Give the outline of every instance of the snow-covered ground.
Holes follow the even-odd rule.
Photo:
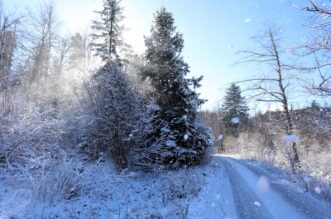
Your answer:
[[[293,219],[298,218],[330,218],[331,212],[331,204],[317,198],[306,192],[296,185],[290,182],[272,175],[258,165],[253,166],[246,162],[232,158],[226,157],[219,157],[227,170],[234,196],[235,205],[240,218],[289,218]]]
[[[210,180],[214,170],[210,165],[176,171],[153,173],[132,172],[128,170],[118,172],[110,162],[100,162],[96,164],[92,164],[76,159],[45,172],[34,177],[33,171],[28,173],[24,172],[9,172],[3,173],[0,179],[0,218],[114,218],[186,218],[188,214],[194,217],[198,212],[194,211],[196,204],[201,208],[199,201],[195,201],[201,191]],[[220,198],[214,200],[215,204]]]
[[[331,204],[320,200],[303,191],[295,185],[271,175],[260,165],[252,165],[248,162],[235,158],[215,155],[209,163],[199,167],[168,172],[150,173],[132,172],[128,170],[119,173],[114,169],[113,165],[107,162],[102,162],[95,164],[89,164],[78,159],[71,161],[70,165],[77,168],[67,169],[60,165],[58,170],[50,171],[42,177],[34,178],[31,171],[29,178],[22,173],[4,173],[0,179],[0,218],[138,218],[237,218],[330,218],[331,212]],[[58,186],[60,181],[62,186]]]

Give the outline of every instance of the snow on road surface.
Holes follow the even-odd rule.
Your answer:
[[[235,205],[238,218],[289,218],[293,219],[300,218],[317,218],[321,219],[326,218],[331,218],[331,205],[323,201],[317,199],[306,193],[303,193],[293,185],[278,183],[281,181],[270,176],[259,167],[250,166],[243,161],[240,161],[229,157],[215,156],[213,162],[221,162],[226,170],[228,179],[230,183],[230,187],[232,191],[234,205]]]
[[[206,218],[210,219],[217,218],[226,218],[228,219],[233,218],[237,218],[235,205],[234,204],[232,195],[230,182],[227,179],[227,174],[225,170],[221,160],[217,159],[214,157],[208,166],[206,166],[204,171],[207,177],[205,184],[202,190],[197,198],[191,202],[189,210],[188,218],[192,218],[201,219]]]

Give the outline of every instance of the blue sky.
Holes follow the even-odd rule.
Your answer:
[[[280,27],[283,33],[284,43],[289,45],[298,43],[306,37],[308,29],[303,26],[307,18],[307,14],[300,9],[305,0],[121,0],[126,18],[124,24],[128,29],[125,33],[125,37],[137,53],[144,53],[144,43],[143,36],[149,33],[154,12],[163,6],[174,14],[178,32],[184,33],[185,47],[183,54],[187,63],[191,66],[191,75],[204,75],[201,89],[202,97],[209,100],[202,108],[211,109],[215,107],[217,102],[222,99],[225,89],[231,82],[251,77],[259,73],[257,66],[239,65],[232,65],[240,58],[234,54],[241,49],[254,48],[254,44],[249,38],[263,31],[270,25],[276,25]],[[57,16],[67,31],[73,32],[85,30],[90,24],[90,20],[95,16],[93,12],[101,7],[103,0],[54,0]],[[27,7],[36,8],[39,4],[40,0],[4,0],[5,7],[10,10],[20,11]],[[292,103],[297,106],[308,104],[309,100],[298,97]]]

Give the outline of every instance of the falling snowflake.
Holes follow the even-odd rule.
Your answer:
[[[245,18],[244,22],[247,23],[251,22],[251,18]]]
[[[321,192],[321,188],[319,187],[315,187],[314,190],[317,194],[320,194]]]
[[[238,124],[240,122],[240,118],[238,117],[234,117],[231,119],[231,123],[234,124]]]
[[[293,143],[297,143],[299,139],[298,136],[297,136],[293,134],[291,135],[285,135],[282,137],[282,141],[287,142]]]
[[[263,176],[261,176],[258,181],[257,183],[257,187],[259,191],[264,192],[268,191],[269,189],[269,181],[267,177]]]
[[[254,205],[255,205],[259,207],[261,206],[261,203],[256,201],[255,200]]]

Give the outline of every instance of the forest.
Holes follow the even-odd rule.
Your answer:
[[[201,97],[200,92],[203,76],[193,76],[183,54],[185,37],[181,32],[181,27],[176,25],[176,15],[164,7],[156,11],[151,19],[150,32],[145,33],[145,50],[143,54],[136,53],[122,35],[126,30],[124,22],[126,11],[120,0],[102,0],[102,10],[94,12],[97,19],[92,20],[88,29],[73,33],[60,31],[61,24],[57,19],[61,14],[56,8],[56,1],[44,1],[36,8],[28,8],[24,14],[6,10],[6,0],[0,4],[0,218],[47,218],[227,218],[233,214],[233,218],[241,218],[238,208],[226,207],[222,214],[207,207],[216,203],[209,203],[209,198],[216,198],[220,205],[226,203],[230,185],[233,172],[229,173],[230,183],[224,182],[231,162],[222,156],[239,158],[250,165],[259,165],[274,174],[293,183],[307,193],[330,204],[331,200],[331,107],[330,40],[331,4],[320,1],[307,0],[299,10],[309,16],[307,23],[311,31],[307,41],[284,46],[282,32],[277,25],[269,25],[257,36],[247,36],[256,47],[238,49],[236,66],[252,65],[259,68],[255,76],[249,75],[222,88],[225,95],[212,110],[201,107],[207,100]],[[297,95],[308,95],[314,99],[309,105],[298,107],[292,105],[292,98]],[[257,104],[274,105],[278,108],[254,111]],[[217,184],[223,186],[223,192],[212,193]]]

